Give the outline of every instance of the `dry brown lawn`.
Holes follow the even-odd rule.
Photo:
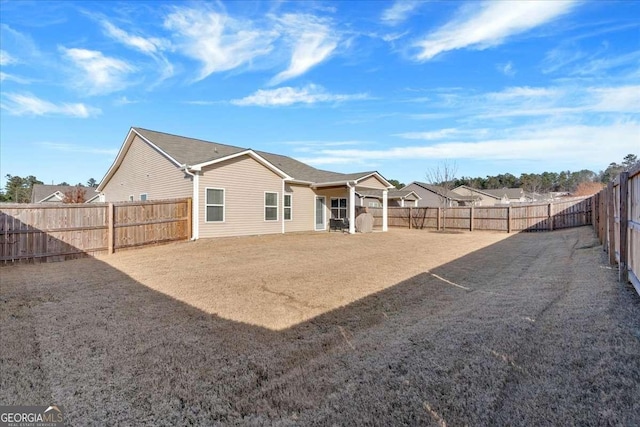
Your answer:
[[[1,268],[0,404],[62,404],[72,425],[102,424],[149,425],[332,425],[640,425],[640,298],[631,286],[618,283],[616,271],[608,267],[590,227],[536,234],[472,233],[450,234],[404,230],[353,236],[336,233],[284,235],[197,241],[129,251],[102,258]]]

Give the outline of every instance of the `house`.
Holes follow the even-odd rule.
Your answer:
[[[446,204],[447,207],[460,206],[472,206],[477,199],[475,196],[465,196],[446,189],[440,186],[415,181],[402,188],[403,191],[413,191],[420,199],[420,207],[441,207]]]
[[[464,196],[469,196],[476,197],[477,199],[474,205],[477,206],[487,206],[502,205],[514,203],[524,203],[533,201],[536,199],[531,195],[525,193],[523,189],[519,188],[487,189],[480,190],[464,185],[462,185],[452,190],[454,192]]]
[[[388,199],[388,207],[417,207],[420,199],[422,199],[413,191],[392,189],[388,191],[387,199]],[[358,206],[365,207],[371,207],[378,208],[382,207],[382,201],[383,195],[381,190],[361,190],[356,192],[357,197],[359,202]]]
[[[96,190],[106,202],[192,197],[193,239],[201,238],[326,230],[330,218],[348,220],[350,234],[355,232],[356,191],[378,190],[382,192],[383,214],[382,230],[387,231],[387,216],[388,190],[394,187],[376,171],[346,174],[320,170],[286,156],[158,132],[135,127],[130,129],[114,161]]]
[[[31,193],[31,203],[63,203],[66,195],[72,195],[84,191],[82,195],[84,199],[84,203],[95,203],[100,201],[99,194],[95,193],[94,188],[77,186],[57,185],[34,184]]]

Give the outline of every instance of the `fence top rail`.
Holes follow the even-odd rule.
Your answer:
[[[0,203],[0,211],[4,209],[66,209],[70,208],[73,209],[105,207],[111,203],[103,202],[97,203],[52,203],[48,204],[42,203]],[[113,206],[137,206],[163,204],[181,203],[186,202],[189,198],[181,198],[179,199],[166,199],[142,201],[129,201],[113,202]]]

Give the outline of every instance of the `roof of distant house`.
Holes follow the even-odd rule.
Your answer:
[[[434,185],[421,182],[413,182],[410,184],[415,184],[442,197],[452,200],[457,201],[473,201],[479,198],[476,196],[467,196],[461,195],[455,192],[447,190],[447,189],[441,186]]]
[[[31,193],[31,203],[38,203],[58,193],[61,201],[64,197],[65,193],[73,191],[77,188],[77,186],[59,185],[34,184]],[[85,198],[87,201],[99,196],[92,187],[78,187],[85,190]]]

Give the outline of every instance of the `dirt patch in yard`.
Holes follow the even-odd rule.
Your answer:
[[[62,404],[72,424],[256,424],[487,425],[611,424],[636,425],[640,423],[640,301],[632,286],[617,283],[615,271],[608,268],[590,227],[546,233],[508,235],[488,233],[441,234],[406,230],[352,236],[332,233],[273,236],[198,241],[125,252],[108,257],[1,269],[0,404]]]

